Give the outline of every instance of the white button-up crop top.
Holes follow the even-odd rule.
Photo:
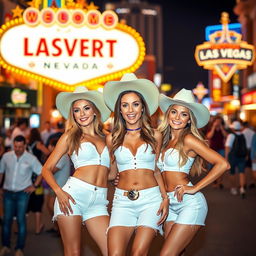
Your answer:
[[[118,171],[121,172],[126,170],[147,169],[154,171],[155,169],[155,165],[156,157],[155,153],[152,152],[152,147],[148,144],[144,143],[137,148],[137,152],[134,156],[129,149],[123,146],[119,146],[115,151],[114,153],[116,160]]]
[[[71,158],[75,168],[76,169],[83,166],[96,165],[100,165],[105,166],[109,168],[110,164],[110,159],[109,152],[107,146],[105,146],[101,154],[99,154],[96,147],[93,143],[89,142],[83,142],[81,144],[77,154],[74,152],[72,153]]]
[[[180,168],[179,163],[179,152],[177,149],[173,148],[169,148],[165,153],[163,158],[162,156],[162,152],[160,155],[157,164],[158,167],[161,171],[162,172],[166,171],[181,172],[188,174],[189,174],[192,165],[193,165],[195,158],[191,157],[188,157],[188,159],[186,163],[182,166]]]

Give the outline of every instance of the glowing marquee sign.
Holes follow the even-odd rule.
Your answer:
[[[142,37],[132,28],[124,24],[118,23],[118,16],[112,11],[106,11],[102,13],[96,10],[88,10],[86,13],[83,9],[49,8],[45,8],[40,11],[36,8],[30,7],[23,12],[23,17],[9,21],[0,28],[0,65],[9,70],[27,76],[63,90],[68,90],[72,91],[74,86],[85,85],[90,88],[96,84],[121,77],[124,72],[134,72],[142,64],[145,54],[145,46]]]
[[[195,53],[195,58],[199,66],[202,66],[206,69],[215,70],[220,77],[224,82],[228,82],[236,70],[243,69],[247,68],[247,66],[252,65],[255,58],[254,46],[249,44],[246,42],[241,40],[242,35],[234,31],[229,31],[228,27],[229,17],[227,13],[222,13],[221,21],[222,23],[222,30],[216,32],[210,35],[210,41],[197,46]]]

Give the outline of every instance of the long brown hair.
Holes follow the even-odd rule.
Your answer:
[[[75,120],[74,118],[73,111],[73,106],[75,102],[76,101],[74,101],[71,106],[68,118],[66,122],[65,132],[68,134],[67,143],[69,149],[67,153],[71,155],[75,150],[76,155],[77,154],[80,147],[80,145],[83,133],[81,128]],[[94,104],[90,101],[86,99],[83,100],[86,100],[90,104],[95,114],[96,114],[93,121],[94,131],[95,133],[101,137],[105,136],[103,132],[103,124],[101,120],[101,114],[100,112]]]
[[[140,136],[142,139],[144,141],[152,147],[154,153],[156,149],[156,141],[154,137],[154,130],[151,126],[151,121],[149,111],[147,104],[145,100],[141,94],[135,91],[125,91],[120,94],[116,102],[114,112],[114,124],[112,134],[112,147],[110,151],[110,153],[113,158],[113,154],[116,149],[123,144],[124,139],[126,132],[126,123],[121,113],[120,114],[121,104],[121,99],[125,94],[130,93],[135,93],[140,99],[141,100],[143,109],[141,119],[141,125]]]
[[[179,152],[179,166],[181,167],[185,165],[188,159],[188,155],[184,152],[184,140],[186,136],[186,135],[191,134],[193,135],[200,140],[205,144],[208,145],[208,144],[196,126],[196,120],[194,115],[190,109],[188,109],[189,111],[190,121],[181,133],[175,146],[175,147]],[[170,106],[166,112],[165,112],[163,121],[162,122],[159,126],[158,128],[160,132],[161,132],[163,137],[163,141],[161,151],[165,149],[168,145],[171,139],[172,139],[171,134],[171,128],[169,124],[169,115],[172,108],[172,106]],[[206,162],[201,156],[197,155],[191,169],[190,174],[193,176],[198,175],[198,176],[204,171],[206,171],[205,164],[206,166]]]

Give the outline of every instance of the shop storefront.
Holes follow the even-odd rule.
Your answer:
[[[20,118],[27,118],[30,122],[31,125],[35,127],[40,125],[39,119],[39,115],[37,113],[37,90],[32,90],[20,88],[13,88],[9,86],[5,85],[0,87],[0,126],[7,129],[12,125]]]
[[[255,128],[256,128],[256,87],[254,90],[247,92],[242,95],[242,100],[241,112],[244,113],[245,120],[247,120],[250,124],[252,126]]]

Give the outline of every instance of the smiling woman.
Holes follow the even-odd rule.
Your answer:
[[[162,173],[168,195],[170,199],[169,213],[164,226],[165,238],[165,242],[160,253],[161,256],[177,256],[181,254],[194,237],[200,228],[205,225],[205,220],[208,209],[206,200],[200,190],[222,175],[229,167],[228,162],[214,150],[210,149],[198,129],[203,127],[208,123],[210,116],[208,109],[202,104],[196,102],[193,94],[191,90],[181,89],[172,99],[162,94],[159,99],[159,105],[164,114],[164,118],[158,130],[163,134],[163,143],[161,149],[161,153],[158,162],[158,166]],[[201,175],[204,169],[203,160],[208,161],[213,166],[209,173],[196,184],[194,186],[189,180],[189,175]]]
[[[75,92],[62,92],[57,95],[56,102],[56,106],[60,112],[67,120],[65,133],[62,135],[52,153],[43,167],[42,173],[44,178],[54,191],[56,195],[53,220],[57,220],[63,242],[65,256],[80,255],[81,230],[82,224],[85,224],[89,232],[101,250],[102,255],[107,256],[107,241],[105,233],[109,224],[109,218],[107,208],[107,183],[110,161],[103,131],[103,123],[109,117],[110,112],[104,103],[103,97],[101,93],[97,91],[88,91],[87,88],[81,86],[76,88]],[[57,184],[53,175],[57,163],[64,154],[69,154],[76,170],[73,175],[62,188]]]
[[[158,97],[159,93],[155,84],[146,79],[139,79],[132,73],[123,74],[121,81],[111,81],[106,83],[103,91],[104,99],[107,105],[114,113],[114,122],[112,134],[107,135],[107,144],[112,158],[109,178],[115,179],[116,175],[119,175],[119,181],[115,191],[110,223],[108,231],[108,256],[118,255],[122,256],[126,254],[129,241],[134,232],[135,236],[131,251],[131,255],[147,255],[151,244],[155,236],[156,232],[162,232],[161,225],[164,221],[166,217],[168,202],[162,178],[159,171],[156,167],[156,163],[161,145],[161,134],[151,127],[150,116],[158,109]]]

